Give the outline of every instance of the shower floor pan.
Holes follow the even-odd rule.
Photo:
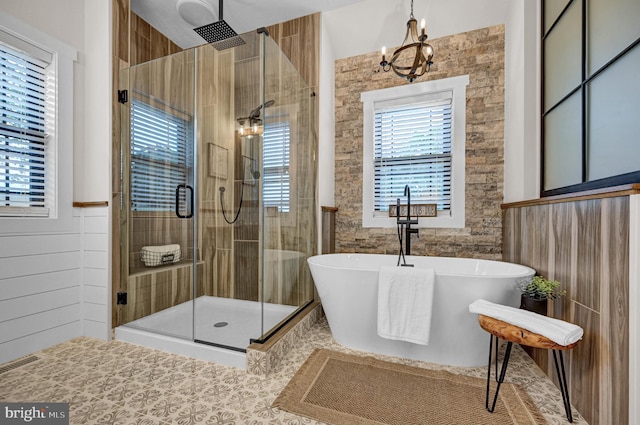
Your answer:
[[[261,303],[257,302],[208,296],[200,296],[195,301],[195,320],[193,313],[194,302],[190,301],[130,322],[115,329],[115,339],[162,350],[244,369],[246,365],[246,355],[243,351],[250,343],[250,338],[259,338],[262,334],[262,330],[267,331],[274,327],[297,309],[297,307],[264,303],[264,326],[261,319]],[[205,343],[194,342],[194,338]]]

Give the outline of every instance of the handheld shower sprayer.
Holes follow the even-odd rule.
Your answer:
[[[220,200],[222,212],[223,217],[226,223],[230,224],[234,224],[238,219],[242,208],[243,199],[244,185],[244,181],[241,187],[241,191],[239,205],[234,217],[231,221],[226,214],[224,204],[224,194],[227,189],[223,186],[219,186],[220,196]]]

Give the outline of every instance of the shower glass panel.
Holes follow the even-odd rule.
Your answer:
[[[122,173],[123,177],[122,224],[122,287],[126,288],[127,301],[120,314],[126,326],[241,351],[253,341],[261,342],[313,300],[313,284],[305,260],[316,251],[315,197],[316,177],[316,115],[314,94],[274,41],[264,33],[254,32],[240,35],[245,44],[226,49],[209,44],[121,71],[121,78],[129,97],[122,107]]]
[[[177,54],[135,66],[121,72],[121,81],[127,94],[126,102],[121,101],[122,172],[121,229],[122,240],[121,261],[122,288],[126,288],[127,303],[121,306],[122,323],[132,323],[138,327],[177,337],[189,339],[193,338],[192,302],[194,295],[194,266],[201,270],[194,247],[194,192],[194,131],[196,124],[194,105],[194,51],[186,51]],[[174,308],[172,317],[152,314]]]

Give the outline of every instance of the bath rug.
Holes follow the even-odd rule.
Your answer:
[[[495,412],[491,414],[485,410],[486,379],[457,375],[446,371],[432,370],[383,361],[369,357],[356,356],[323,349],[316,349],[298,371],[274,402],[273,407],[333,425],[361,425],[384,424],[402,425],[415,424],[444,425],[530,425],[547,424],[544,418],[524,391],[516,385],[506,382],[502,385]]]

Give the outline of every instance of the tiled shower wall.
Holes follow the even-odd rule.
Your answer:
[[[436,39],[429,41],[435,50],[434,63],[429,72],[415,82],[440,79],[468,74],[470,82],[467,88],[466,123],[466,220],[465,228],[420,229],[419,237],[412,240],[412,254],[427,255],[501,259],[501,240],[502,230],[500,206],[503,200],[504,90],[504,26],[500,25]],[[369,54],[338,60],[335,65],[336,116],[335,143],[335,205],[338,209],[336,216],[336,252],[397,253],[398,243],[395,228],[362,228],[362,166],[363,118],[361,93],[410,83],[390,72],[380,72],[378,51]]]

